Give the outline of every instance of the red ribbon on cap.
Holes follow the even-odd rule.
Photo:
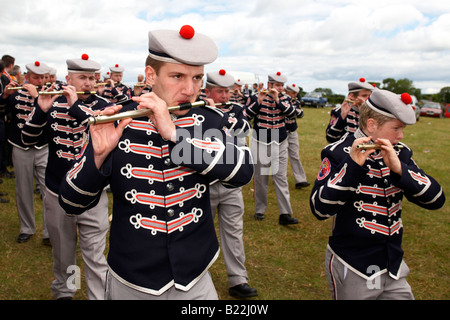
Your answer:
[[[227,73],[226,72],[224,69],[220,69],[222,70],[219,70],[219,74],[223,76]]]
[[[411,96],[407,93],[402,93],[401,95],[401,99],[405,104],[409,104],[413,101],[412,100]]]
[[[189,25],[185,25],[183,26],[182,26],[179,32],[180,35],[185,39],[191,39],[194,37],[195,33],[195,31],[193,27]]]
[[[34,65],[35,63],[35,66],[39,67],[40,66],[40,62],[39,61],[35,61]]]
[[[86,54],[82,54],[81,58],[83,59],[81,60],[88,60],[89,58],[90,57]]]

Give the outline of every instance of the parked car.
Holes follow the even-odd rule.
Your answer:
[[[450,104],[449,104],[445,107],[444,116],[445,117],[450,118]]]
[[[426,102],[420,109],[420,115],[423,116],[441,117],[442,115],[442,109],[440,104],[435,102]]]
[[[307,106],[316,107],[314,108],[322,107],[322,108],[328,103],[328,99],[325,97],[323,97],[323,94],[319,92],[310,92],[301,98],[301,105],[302,107]]]
[[[411,95],[412,100],[411,105],[413,109],[415,112],[416,117],[416,121],[419,121],[420,115],[420,108],[418,104],[418,99],[413,95]]]

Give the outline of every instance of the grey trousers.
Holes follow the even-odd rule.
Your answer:
[[[217,211],[218,217],[220,240],[230,287],[245,283],[248,283],[248,277],[245,265],[245,254],[243,240],[243,223],[244,205],[241,188],[236,188],[232,189],[224,187],[219,181],[210,186],[210,195],[212,215],[214,220]]]
[[[36,233],[34,201],[34,178],[40,184],[40,190],[43,200],[45,199],[45,172],[47,164],[48,152],[48,146],[41,149],[31,148],[26,151],[13,145],[12,152],[12,160],[14,167],[16,186],[16,197],[17,207],[20,223],[20,233],[32,235]],[[46,224],[46,214],[44,206],[42,212],[43,219],[42,234],[43,239],[49,237]]]
[[[406,277],[409,273],[409,269],[404,261],[402,260],[400,276],[398,281],[389,276],[387,272],[383,273],[371,280],[366,279],[355,273],[339,260],[335,254],[327,247],[325,263],[326,274],[328,281],[332,299],[337,300],[413,300],[414,298],[410,285],[406,282]]]
[[[108,211],[108,196],[104,190],[97,206],[77,216],[71,216],[67,215],[58,203],[58,196],[47,190],[47,196],[44,203],[46,207],[48,220],[47,221],[48,229],[52,246],[53,262],[53,271],[55,278],[51,285],[51,289],[55,299],[63,297],[73,297],[77,289],[75,285],[75,277],[81,274],[75,274],[76,266],[76,253],[78,236],[84,267],[88,298],[91,300],[104,300],[106,275],[108,269],[106,259],[104,254],[106,241],[107,232],[109,228]]]
[[[178,290],[173,286],[159,296],[145,293],[134,289],[122,283],[111,274],[111,272],[108,272],[107,279],[105,299],[108,300],[218,300],[218,298],[210,273],[206,272],[190,290],[186,291]]]
[[[300,160],[299,153],[299,143],[297,130],[288,134],[288,155],[295,182],[296,183],[306,182],[307,180],[305,172]]]
[[[267,145],[252,138],[251,141],[251,150],[253,158],[255,164],[254,183],[255,209],[255,213],[264,214],[267,208],[267,197],[269,176],[271,176],[274,183],[277,199],[279,211],[279,214],[293,214],[290,201],[289,187],[287,177],[288,149],[288,140],[286,139],[279,145],[274,143]]]

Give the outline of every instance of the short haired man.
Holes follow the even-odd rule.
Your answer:
[[[286,90],[286,95],[291,96],[291,101],[297,110],[296,115],[287,117],[285,118],[286,122],[286,128],[288,132],[288,156],[294,178],[295,184],[296,189],[307,187],[311,184],[307,181],[306,174],[300,160],[299,151],[299,142],[297,118],[302,118],[304,114],[299,100],[297,96],[299,92],[299,87],[294,84],[287,84],[285,88]]]
[[[35,221],[34,198],[34,177],[41,187],[45,185],[45,172],[47,164],[48,150],[48,143],[46,135],[42,135],[39,140],[35,145],[31,146],[24,144],[22,140],[22,129],[26,121],[35,108],[34,103],[38,96],[38,91],[45,85],[45,76],[49,71],[49,67],[45,64],[38,61],[26,65],[27,73],[25,76],[26,82],[21,90],[10,89],[19,85],[14,80],[7,85],[0,99],[0,109],[2,109],[7,113],[11,112],[11,121],[8,134],[8,141],[12,146],[12,160],[15,171],[17,207],[20,221],[20,233],[16,241],[21,243],[29,240],[36,230]],[[42,235],[44,244],[49,244],[48,235],[46,224],[46,218],[45,207],[42,211],[43,219]],[[40,188],[41,195],[45,199],[45,192],[44,188]]]
[[[233,296],[244,298],[257,296],[257,291],[249,286],[248,281],[248,275],[245,266],[245,253],[243,241],[243,225],[244,203],[241,188],[232,188],[226,187],[218,181],[213,181],[210,185],[210,193],[212,214],[214,219],[217,211],[221,244],[229,281],[229,293]],[[237,136],[241,145],[246,146],[245,134],[249,132],[250,126],[247,121],[242,104],[229,103],[231,93],[230,89],[235,82],[234,77],[228,73],[223,68],[221,70],[207,73],[205,92],[207,98],[212,100],[214,103],[219,104],[218,108],[229,115],[232,120],[229,127],[231,134]],[[228,103],[230,105],[219,105]]]
[[[76,264],[76,257],[78,237],[85,269],[88,298],[92,300],[103,300],[104,296],[107,268],[106,260],[104,254],[107,232],[109,227],[108,214],[108,198],[105,190],[100,193],[100,201],[96,206],[76,217],[67,216],[58,201],[59,187],[67,172],[79,157],[82,150],[83,134],[87,126],[87,119],[94,114],[95,110],[103,109],[109,104],[107,100],[91,93],[95,84],[95,71],[101,68],[99,63],[90,59],[86,53],[79,58],[66,60],[68,72],[66,77],[67,85],[62,87],[63,95],[40,95],[35,104],[35,111],[31,114],[22,131],[22,139],[26,145],[32,146],[37,143],[42,135],[46,134],[49,138],[48,164],[45,174],[45,186],[47,195],[43,202],[47,216],[47,226],[52,246],[54,280],[50,286],[55,299],[72,299],[76,291],[75,286],[68,286],[69,278],[72,274],[68,268]],[[59,85],[55,83],[47,91],[54,91]]]
[[[132,89],[126,84],[122,83],[123,75],[125,68],[119,65],[120,64],[116,64],[110,67],[110,77],[106,81],[107,83],[102,94],[103,97],[114,103],[121,102],[131,99],[132,95]]]
[[[287,81],[287,77],[279,72],[268,75],[268,83],[269,93],[260,92],[256,102],[254,96],[251,97],[252,103],[248,104],[246,111],[248,118],[253,120],[253,132],[250,144],[255,163],[254,191],[255,199],[255,220],[263,220],[265,212],[267,208],[267,196],[269,177],[271,175],[275,187],[279,211],[279,224],[284,225],[297,224],[298,220],[293,217],[293,212],[290,201],[289,187],[287,177],[288,151],[288,133],[286,129],[285,116],[296,116],[297,112],[295,108],[292,104],[289,96],[283,94],[285,81]]]
[[[209,183],[216,179],[231,187],[238,187],[250,182],[254,171],[250,153],[246,148],[239,147],[228,135],[228,116],[213,106],[179,110],[169,112],[168,107],[182,104],[195,102],[203,82],[204,65],[213,62],[217,56],[217,47],[209,37],[196,32],[191,26],[184,26],[179,30],[157,30],[149,32],[149,57],[145,71],[145,76],[153,91],[135,98],[123,105],[123,110],[148,109],[150,115],[132,119],[124,119],[117,124],[110,122],[90,126],[90,137],[79,160],[68,173],[61,187],[60,203],[70,214],[80,214],[98,201],[98,193],[109,183],[113,197],[113,209],[108,260],[109,268],[106,293],[107,299],[217,299],[217,293],[208,270],[218,256],[219,248],[211,212],[209,193]],[[102,111],[103,115],[117,114],[121,107],[115,105]]]

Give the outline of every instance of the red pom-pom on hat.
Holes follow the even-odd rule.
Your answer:
[[[223,69],[222,68],[219,72],[220,75],[224,76],[226,73],[227,72]]]
[[[297,85],[293,84],[292,83],[292,87],[295,87]]]
[[[35,61],[34,65],[35,63],[35,66],[39,67],[40,66],[40,62],[39,61]]]
[[[182,26],[179,32],[180,35],[185,39],[191,39],[194,37],[195,33],[195,31],[193,27],[189,25],[185,25],[183,26]]]
[[[413,101],[412,100],[411,96],[407,93],[402,93],[401,95],[401,99],[405,104],[409,104]]]
[[[281,72],[279,72],[275,73],[279,76],[281,75]]]
[[[116,68],[119,67],[119,64],[116,64],[115,66]]]
[[[366,81],[365,78],[360,78],[360,82],[365,82]]]
[[[82,54],[81,58],[83,59],[81,60],[88,60],[89,58],[90,57],[86,54]]]

